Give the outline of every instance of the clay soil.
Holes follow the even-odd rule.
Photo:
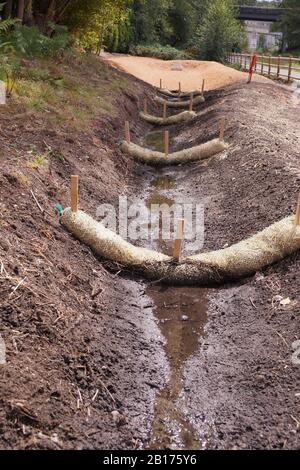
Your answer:
[[[140,142],[150,129],[138,120],[137,101],[153,97],[153,88],[116,70],[110,70],[126,84],[114,97],[117,113],[95,118],[88,130],[74,129],[70,123],[49,122],[48,115],[37,112],[28,115],[14,99],[0,115],[1,166],[0,181],[1,232],[0,245],[0,331],[7,347],[7,363],[0,366],[0,448],[5,449],[132,449],[148,447],[154,415],[156,396],[168,380],[170,366],[163,347],[163,338],[155,318],[154,304],[145,293],[147,284],[124,269],[96,257],[62,228],[52,208],[57,201],[65,207],[69,202],[69,176],[76,173],[80,174],[80,206],[93,216],[100,202],[117,203],[119,194],[144,197],[149,181],[158,176],[155,170],[135,163],[120,153],[118,146],[126,117],[132,121],[132,139]],[[300,366],[292,363],[292,343],[299,339],[300,322],[299,279],[300,254],[296,253],[280,263],[237,283],[220,287],[209,286],[207,297],[207,323],[197,349],[183,364],[183,389],[178,401],[203,448],[215,449],[299,448],[300,418]],[[167,195],[173,200],[188,198],[205,204],[205,250],[215,249],[238,241],[294,211],[300,182],[299,160],[300,156],[299,103],[295,104],[292,92],[270,82],[236,83],[206,93],[206,102],[197,109],[199,115],[195,123],[170,129],[173,150],[197,144],[217,136],[219,119],[226,115],[226,139],[231,145],[227,152],[204,163],[178,167],[171,172],[177,183],[176,189],[167,189]],[[28,167],[32,143],[42,152],[50,146],[65,159],[49,157],[47,164],[35,169]],[[34,200],[32,190],[46,213],[42,214]],[[291,300],[286,306],[279,303],[280,298]]]

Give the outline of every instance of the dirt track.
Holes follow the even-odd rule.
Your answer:
[[[35,449],[83,448],[190,447],[227,449],[238,448],[299,448],[300,392],[299,366],[291,363],[292,343],[299,338],[300,253],[248,279],[218,289],[182,291],[149,286],[119,266],[95,258],[90,250],[65,232],[51,211],[55,202],[69,203],[69,174],[80,173],[80,205],[93,216],[100,201],[116,203],[119,193],[141,198],[158,197],[176,201],[188,198],[205,203],[205,249],[214,249],[236,242],[294,211],[300,182],[299,165],[300,152],[299,111],[289,92],[271,83],[236,84],[206,93],[206,102],[197,109],[199,116],[196,122],[171,129],[171,151],[206,141],[217,135],[220,116],[227,115],[226,139],[231,145],[229,151],[206,162],[157,171],[135,163],[122,155],[118,147],[125,118],[131,118],[132,139],[142,143],[152,128],[138,120],[137,100],[153,96],[153,89],[133,78],[134,90],[117,96],[118,116],[95,120],[89,132],[45,125],[44,116],[35,113],[29,127],[26,115],[15,124],[1,114],[2,171],[1,176],[1,226],[0,255],[8,277],[1,272],[1,333],[7,344],[8,365],[1,367],[1,412],[0,447]],[[48,145],[63,152],[66,161],[52,159],[48,166],[31,173],[24,163],[31,158],[27,152],[33,142],[42,150],[45,138]],[[43,216],[35,206],[28,191],[33,187],[41,204],[51,213]],[[15,168],[16,161],[22,161],[21,171],[32,183],[31,187]],[[11,287],[26,276],[26,280],[11,297]],[[21,114],[18,106],[11,102],[10,113]],[[279,295],[292,301],[284,306],[278,301]],[[170,332],[164,353],[162,332],[166,337]],[[172,185],[161,186],[161,181],[176,181]],[[112,411],[120,412],[115,421]],[[196,327],[198,312],[202,319]],[[162,111],[153,105],[152,112]],[[182,322],[182,313],[189,318]]]
[[[187,60],[165,61],[153,58],[143,57],[137,57],[121,54],[103,54],[104,59],[114,66],[154,86],[159,86],[162,78],[164,88],[177,90],[180,81],[182,91],[190,91],[202,88],[202,80],[205,79],[205,84],[206,90],[210,90],[226,86],[233,83],[247,80],[248,74],[225,66],[219,63],[191,60]],[[254,81],[266,81],[263,77],[255,74]],[[171,69],[175,65],[182,65],[181,71]]]

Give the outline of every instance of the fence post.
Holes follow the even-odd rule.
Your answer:
[[[292,58],[290,55],[289,59],[289,63],[288,74],[288,83],[291,79],[292,67]]]
[[[261,59],[262,60],[261,65],[261,73],[263,76],[264,68],[264,56],[262,56]]]
[[[78,210],[78,182],[79,178],[78,175],[71,175],[71,210],[76,213]]]
[[[271,55],[269,55],[269,59],[268,70],[268,76],[270,79],[271,75]]]
[[[278,56],[277,69],[277,78],[281,77],[280,76],[280,70],[281,60],[281,56]]]
[[[169,132],[167,129],[164,134],[164,148],[165,156],[167,157],[169,154]]]

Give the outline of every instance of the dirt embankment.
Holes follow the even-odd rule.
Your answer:
[[[93,115],[84,129],[74,125],[75,115],[62,123],[60,111],[52,108],[25,114],[26,109],[13,101],[0,116],[1,164],[0,185],[1,223],[0,256],[0,330],[7,347],[7,364],[0,367],[1,412],[0,448],[134,448],[147,445],[154,414],[154,401],[158,390],[164,386],[168,372],[168,365],[163,352],[162,339],[142,283],[128,278],[119,266],[95,258],[89,249],[72,238],[52,215],[53,204],[60,201],[64,207],[69,203],[69,175],[80,174],[80,206],[93,216],[100,202],[117,203],[119,194],[140,195],[144,185],[161,175],[154,170],[135,163],[119,151],[118,142],[123,132],[124,119],[130,117],[133,141],[141,142],[150,128],[137,119],[137,101],[154,95],[150,87],[115,70],[96,72],[88,66],[81,72],[71,63],[68,74],[77,73],[76,81],[91,80],[96,91],[106,81],[105,102],[110,101],[110,111]],[[184,379],[182,393],[173,395],[196,433],[192,438],[208,448],[297,448],[299,440],[299,366],[291,363],[292,343],[299,338],[299,253],[238,284],[208,290],[208,321],[200,347],[182,364]],[[239,84],[206,93],[206,102],[197,108],[199,116],[194,123],[171,128],[171,151],[198,144],[216,136],[220,117],[226,115],[226,139],[231,145],[227,152],[206,162],[179,167],[169,172],[176,182],[176,189],[166,189],[170,201],[189,199],[205,204],[205,249],[214,249],[236,242],[294,211],[299,187],[299,118],[290,93],[275,85],[255,83],[249,86]],[[32,197],[31,189],[46,212],[43,216]],[[77,115],[82,111],[84,99],[78,98]],[[184,313],[189,316],[189,301],[184,297]],[[281,306],[279,299],[288,297],[291,302]],[[116,87],[111,90],[111,76]],[[179,304],[176,315],[182,315]],[[62,99],[61,106],[70,104]]]
[[[140,181],[130,179],[134,163],[122,155],[118,147],[126,118],[131,117],[133,132],[142,132],[144,125],[137,121],[137,99],[152,95],[150,89],[139,81],[126,79],[120,72],[88,62],[84,66],[74,58],[70,64],[63,64],[55,72],[82,84],[81,93],[76,93],[74,103],[69,104],[73,96],[63,89],[55,89],[54,106],[41,101],[29,111],[28,104],[20,104],[21,99],[9,101],[8,106],[0,110],[1,171],[0,176],[1,237],[0,242],[0,331],[6,345],[7,365],[0,365],[0,445],[1,449],[18,448],[137,448],[150,430],[156,388],[162,386],[165,379],[165,365],[160,336],[141,283],[120,278],[107,270],[106,264],[97,260],[88,249],[72,238],[60,225],[53,206],[59,201],[65,208],[69,203],[69,178],[71,174],[80,174],[80,206],[94,215],[97,207],[101,202],[117,204],[119,194],[136,192]],[[90,116],[89,122],[82,120],[80,129],[75,121],[86,109],[87,93],[98,94],[101,98],[97,115]],[[27,81],[24,86],[32,87],[39,94],[45,83]],[[39,203],[47,211],[43,216],[30,192],[33,191]],[[109,103],[109,112],[100,106]],[[34,63],[26,65],[31,72]],[[92,89],[84,88],[87,82]]]
[[[196,428],[204,447],[222,449],[262,449],[299,448],[300,384],[299,365],[292,362],[293,342],[299,340],[300,322],[300,284],[299,280],[300,254],[296,253],[287,259],[258,273],[254,277],[217,289],[211,288],[207,294],[207,322],[199,350],[188,359],[184,367],[184,388],[178,400],[178,409],[185,410],[186,417]],[[170,201],[197,201],[205,206],[205,239],[204,250],[218,249],[241,240],[295,211],[300,185],[299,159],[300,151],[299,111],[292,93],[271,82],[267,84],[235,85],[208,93],[206,102],[198,108],[199,118],[192,124],[171,129],[171,151],[199,144],[215,137],[221,116],[226,116],[226,141],[230,143],[229,150],[209,161],[166,171],[163,174],[176,180],[176,188],[163,192]],[[186,298],[181,306],[188,312]]]

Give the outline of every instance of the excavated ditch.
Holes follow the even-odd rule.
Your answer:
[[[204,329],[207,319],[207,289],[195,287],[168,287],[156,284],[148,286],[146,293],[153,302],[155,315],[161,332],[165,340],[165,352],[169,363],[170,369],[168,380],[164,388],[157,394],[156,399],[152,428],[149,445],[149,449],[201,449],[205,446],[201,441],[192,423],[185,415],[182,410],[182,404],[178,405],[179,396],[184,401],[183,386],[183,367],[188,358],[193,356],[198,348],[200,338],[204,336]],[[177,183],[178,169],[166,169],[153,171],[145,204],[149,211],[154,204],[171,206],[182,199],[178,193]],[[159,151],[163,151],[163,143],[164,131],[152,131],[145,136],[143,144],[148,148]],[[162,228],[160,224],[159,231],[159,239],[151,242],[153,248],[168,255],[172,255],[174,241],[170,240],[164,240],[162,236]],[[174,219],[171,219],[171,227],[174,231]]]

